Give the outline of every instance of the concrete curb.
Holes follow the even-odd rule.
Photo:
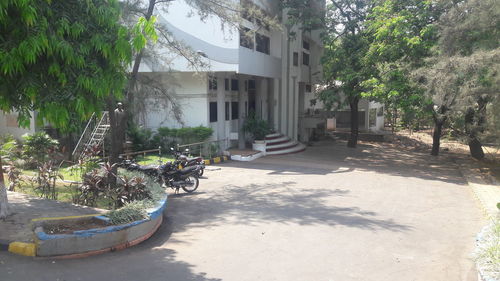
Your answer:
[[[209,159],[205,159],[204,161],[205,165],[211,165],[221,163],[229,160],[229,157],[227,156],[219,156],[221,157],[216,157]]]
[[[36,247],[34,243],[29,243],[16,241],[0,240],[0,251],[8,251],[15,254],[26,256],[35,256],[36,252]]]
[[[34,223],[36,253],[36,257],[64,258],[79,258],[86,257],[111,251],[121,250],[137,244],[147,239],[153,235],[162,223],[163,219],[163,213],[167,204],[167,193],[164,198],[158,202],[156,206],[148,210],[149,218],[142,220],[120,225],[110,225],[98,228],[84,230],[74,231],[70,234],[49,234],[44,232],[43,225],[51,221],[64,220],[72,221],[75,220],[95,219],[100,221],[109,222],[108,218],[101,215],[37,219]]]

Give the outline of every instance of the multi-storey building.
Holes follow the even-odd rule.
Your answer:
[[[269,122],[276,132],[280,132],[294,141],[307,138],[305,130],[299,131],[299,115],[309,107],[309,100],[314,97],[314,86],[322,76],[320,61],[322,46],[320,39],[320,30],[303,32],[298,26],[288,27],[283,24],[278,28],[270,28],[260,25],[258,20],[246,18],[243,22],[242,32],[235,28],[222,32],[219,18],[212,17],[204,21],[195,15],[187,17],[190,8],[183,0],[172,2],[167,11],[158,15],[158,24],[164,24],[175,38],[187,45],[204,57],[210,69],[205,72],[195,74],[183,57],[173,58],[169,63],[170,71],[166,73],[170,78],[167,86],[171,88],[176,84],[174,92],[182,111],[183,126],[205,125],[214,129],[213,139],[241,139],[241,130],[242,122],[252,110],[256,116]],[[158,108],[153,105],[142,120],[144,127],[154,129],[162,126],[178,127],[182,125],[167,114],[168,108]],[[279,10],[278,1],[252,1],[258,7],[271,16],[286,17],[286,11]],[[147,61],[141,64],[140,75],[155,75],[162,71],[157,61]],[[321,5],[315,9],[324,9],[324,1],[315,1]],[[295,35],[291,38],[290,31]]]

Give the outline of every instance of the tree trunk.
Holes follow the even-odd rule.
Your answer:
[[[359,132],[358,115],[358,104],[359,100],[358,98],[354,98],[350,103],[351,115],[351,131],[350,138],[348,141],[347,146],[351,148],[355,148],[357,145],[358,136]]]
[[[440,155],[439,154],[440,146],[440,140],[442,132],[442,127],[445,121],[438,118],[435,118],[435,125],[433,135],[433,141],[431,155],[436,156]]]
[[[115,102],[114,97],[110,96],[107,100],[107,107],[110,124],[111,146],[111,150],[109,154],[109,165],[113,166],[112,172],[108,174],[108,181],[113,189],[116,185],[117,165],[113,165],[119,161],[120,147],[123,147],[124,140],[120,138],[119,130],[118,130],[115,116],[114,111],[115,105],[114,107]]]
[[[1,156],[0,158],[0,219],[4,219],[9,215],[8,204],[7,190],[5,184],[4,176],[3,173],[3,169],[1,160]]]
[[[470,152],[471,156],[476,159],[481,160],[485,157],[484,151],[483,151],[481,142],[476,138],[472,138],[474,139],[469,140],[469,144]]]
[[[134,61],[134,63],[130,77],[127,90],[126,97],[128,102],[129,108],[129,110],[131,110],[134,104],[134,97],[133,92],[136,85],[138,73],[141,61],[142,61],[143,54],[143,50],[141,50],[137,55]],[[145,19],[149,21],[153,13],[156,4],[156,0],[149,0],[149,4],[148,9],[145,15]]]

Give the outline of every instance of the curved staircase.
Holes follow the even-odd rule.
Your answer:
[[[288,137],[280,133],[275,133],[266,135],[266,155],[278,155],[295,153],[303,151],[307,148],[305,145],[297,141],[292,140]]]

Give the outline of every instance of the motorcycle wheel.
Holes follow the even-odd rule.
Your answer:
[[[182,188],[185,192],[190,193],[194,192],[198,187],[199,183],[199,181],[197,177],[192,175],[185,179],[186,185],[182,185]]]
[[[204,172],[204,168],[203,168],[199,170],[198,173],[198,177],[201,177],[202,176]]]

